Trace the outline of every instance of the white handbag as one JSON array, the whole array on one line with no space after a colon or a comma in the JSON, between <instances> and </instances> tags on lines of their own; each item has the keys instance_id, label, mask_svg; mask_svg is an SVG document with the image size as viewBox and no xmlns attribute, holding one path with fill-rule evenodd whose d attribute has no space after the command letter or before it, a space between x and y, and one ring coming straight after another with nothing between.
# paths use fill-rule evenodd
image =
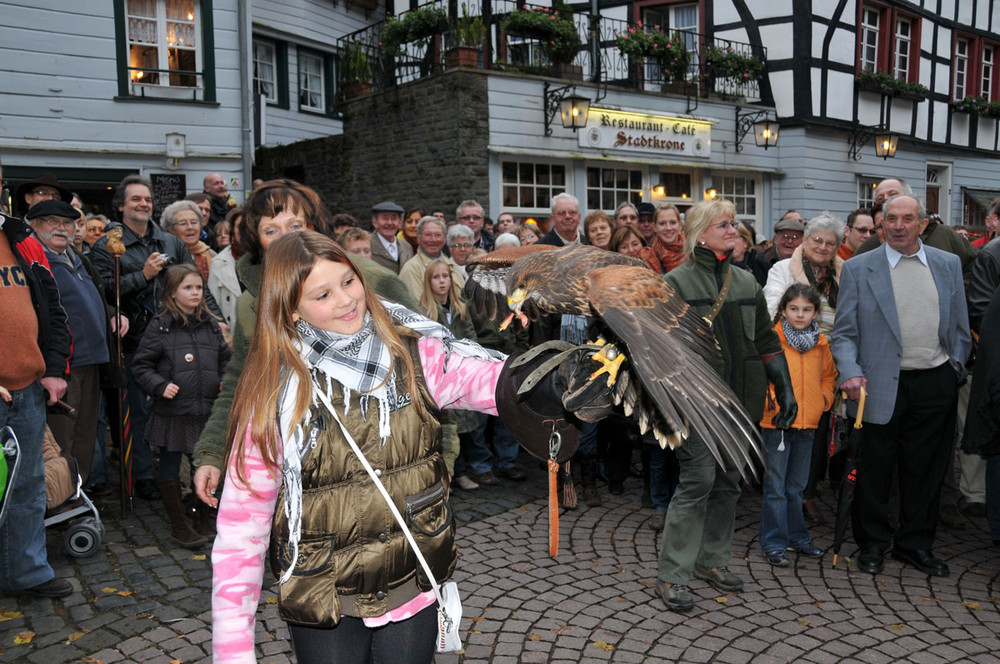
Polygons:
<instances>
[{"instance_id":1,"label":"white handbag","mask_svg":"<svg viewBox=\"0 0 1000 664\"><path fill-rule=\"evenodd\" d=\"M349 445L382 495L394 517L401 529L431 584L438 603L438 632L436 644L436 652L458 652L463 649L459 630L462 614L461 600L456 582L452 581L439 585L399 511L379 478L334 409L326 394L317 389L315 391L338 424Z\"/></svg>"}]
</instances>

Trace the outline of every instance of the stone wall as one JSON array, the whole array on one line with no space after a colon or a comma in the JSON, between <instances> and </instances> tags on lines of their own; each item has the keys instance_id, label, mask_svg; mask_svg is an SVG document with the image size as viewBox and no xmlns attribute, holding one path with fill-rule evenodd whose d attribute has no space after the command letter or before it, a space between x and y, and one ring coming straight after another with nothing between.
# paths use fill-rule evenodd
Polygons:
<instances>
[{"instance_id":1,"label":"stone wall","mask_svg":"<svg viewBox=\"0 0 1000 664\"><path fill-rule=\"evenodd\" d=\"M428 210L443 209L450 221L460 200L474 198L485 204L489 198L488 157L489 117L486 74L467 70L451 70L343 103L345 134L259 150L254 177L292 177L316 189L333 212L348 212L367 223L372 204L390 199L405 207L418 204Z\"/></svg>"}]
</instances>

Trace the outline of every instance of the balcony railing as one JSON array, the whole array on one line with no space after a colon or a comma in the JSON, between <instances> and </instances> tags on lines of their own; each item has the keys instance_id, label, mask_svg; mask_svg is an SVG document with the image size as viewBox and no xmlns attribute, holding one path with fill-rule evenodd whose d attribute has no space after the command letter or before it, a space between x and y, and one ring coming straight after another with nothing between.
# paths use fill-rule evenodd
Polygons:
<instances>
[{"instance_id":1,"label":"balcony railing","mask_svg":"<svg viewBox=\"0 0 1000 664\"><path fill-rule=\"evenodd\" d=\"M573 17L583 45L572 63L581 80L636 90L680 93L693 97L719 96L761 101L761 76L740 78L720 76L704 55L710 51L733 53L766 63L766 49L746 43L710 37L700 33L685 31L678 33L689 51L687 72L682 75L664 76L657 62L650 58L632 59L619 50L615 37L638 27L625 21L599 16L594 21L589 14L577 13ZM384 89L421 78L450 68L447 53L454 40L448 31L402 45L400 54L393 56L382 47L381 34L386 22L380 22L340 38L341 53L363 53L368 79L366 89ZM566 68L553 71L539 40L504 34L503 20L508 13L531 5L518 4L515 0L472 0L467 6L470 13L480 13L486 28L484 44L479 50L477 68L520 71L531 74L566 76ZM341 89L353 81L341 77ZM341 72L349 71L342 63ZM595 35L591 36L592 22Z\"/></svg>"}]
</instances>

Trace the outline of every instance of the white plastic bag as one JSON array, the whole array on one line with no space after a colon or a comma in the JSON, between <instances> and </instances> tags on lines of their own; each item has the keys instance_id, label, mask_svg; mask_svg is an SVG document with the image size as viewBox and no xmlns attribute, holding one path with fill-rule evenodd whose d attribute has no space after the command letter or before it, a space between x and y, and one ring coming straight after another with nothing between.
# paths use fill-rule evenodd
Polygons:
<instances>
[{"instance_id":1,"label":"white plastic bag","mask_svg":"<svg viewBox=\"0 0 1000 664\"><path fill-rule=\"evenodd\" d=\"M462 609L461 600L456 582L449 581L440 586L440 595L444 605L438 604L438 636L436 651L442 653L462 651L462 644L459 631L462 615Z\"/></svg>"}]
</instances>

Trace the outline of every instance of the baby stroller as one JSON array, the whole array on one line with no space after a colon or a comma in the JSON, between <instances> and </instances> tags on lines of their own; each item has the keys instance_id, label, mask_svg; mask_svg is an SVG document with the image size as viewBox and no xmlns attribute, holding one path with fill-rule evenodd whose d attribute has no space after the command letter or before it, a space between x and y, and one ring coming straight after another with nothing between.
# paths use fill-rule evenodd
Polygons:
<instances>
[{"instance_id":1,"label":"baby stroller","mask_svg":"<svg viewBox=\"0 0 1000 664\"><path fill-rule=\"evenodd\" d=\"M13 483L16 474L19 451L17 440L10 426L5 426L0 432L0 524L4 522L5 515L6 499L9 488Z\"/></svg>"},{"instance_id":2,"label":"baby stroller","mask_svg":"<svg viewBox=\"0 0 1000 664\"><path fill-rule=\"evenodd\" d=\"M63 537L64 547L71 557L82 558L92 555L100 549L106 531L96 507L83 490L81 477L77 471L75 460L63 454L57 442L46 425L43 447L47 501L47 509L44 524L48 527L73 520L83 515L88 515L70 524Z\"/></svg>"}]
</instances>

